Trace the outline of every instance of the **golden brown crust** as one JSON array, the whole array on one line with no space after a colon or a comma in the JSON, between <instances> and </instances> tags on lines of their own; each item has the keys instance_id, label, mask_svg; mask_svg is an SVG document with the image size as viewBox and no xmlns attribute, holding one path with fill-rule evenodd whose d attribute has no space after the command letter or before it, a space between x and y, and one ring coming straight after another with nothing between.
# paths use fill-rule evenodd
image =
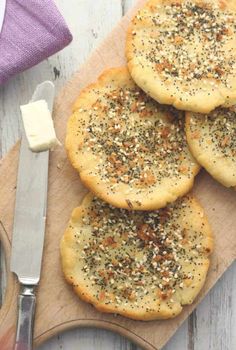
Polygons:
<instances>
[{"instance_id":1,"label":"golden brown crust","mask_svg":"<svg viewBox=\"0 0 236 350\"><path fill-rule=\"evenodd\" d=\"M66 147L71 164L79 171L82 182L99 197L117 207L138 210L150 210L159 208L185 194L191 189L195 176L199 170L199 166L189 152L184 131L184 114L176 110L159 105L140 90L133 82L126 67L106 70L99 78L97 82L83 90L74 105L74 112L68 122L66 142Z\"/></svg>"},{"instance_id":2,"label":"golden brown crust","mask_svg":"<svg viewBox=\"0 0 236 350\"><path fill-rule=\"evenodd\" d=\"M236 39L236 31L234 25L236 18L236 3L232 0L206 0L200 1L192 0L191 4L198 6L198 10L186 11L186 16L181 10L183 5L190 2L183 0L150 0L139 10L129 26L126 45L126 55L128 63L128 67L132 77L141 88L160 103L172 105L178 109L202 113L208 113L219 106L229 107L236 103L236 49L234 44ZM166 5L170 8L174 3L176 12L173 16L166 13ZM189 18L193 20L187 29L186 24ZM201 19L202 11L206 12L205 18ZM218 6L217 10L212 10L211 6ZM179 33L172 30L179 27ZM182 55L187 53L187 59ZM199 18L195 17L199 11ZM189 27L190 34L186 34ZM161 30L165 33L161 35Z\"/></svg>"},{"instance_id":3,"label":"golden brown crust","mask_svg":"<svg viewBox=\"0 0 236 350\"><path fill-rule=\"evenodd\" d=\"M234 106L229 109L219 108L207 115L203 115L195 113L186 112L186 134L189 147L193 155L202 166L218 181L226 187L236 187L236 111Z\"/></svg>"},{"instance_id":4,"label":"golden brown crust","mask_svg":"<svg viewBox=\"0 0 236 350\"><path fill-rule=\"evenodd\" d=\"M183 305L192 303L203 286L209 266L209 256L213 248L213 240L210 226L202 208L194 198L190 196L184 198L166 208L153 212L142 212L128 211L112 207L96 198L91 194L87 194L81 206L73 211L70 222L61 242L61 255L63 271L66 279L73 287L75 291L82 300L92 304L100 311L108 313L117 313L129 318L140 320L166 319L177 316L181 311Z\"/></svg>"}]
</instances>

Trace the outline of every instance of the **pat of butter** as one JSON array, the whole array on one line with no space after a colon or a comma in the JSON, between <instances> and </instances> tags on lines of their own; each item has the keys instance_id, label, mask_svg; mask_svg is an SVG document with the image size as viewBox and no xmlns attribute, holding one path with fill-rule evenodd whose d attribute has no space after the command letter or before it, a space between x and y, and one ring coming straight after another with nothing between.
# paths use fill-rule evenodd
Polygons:
<instances>
[{"instance_id":1,"label":"pat of butter","mask_svg":"<svg viewBox=\"0 0 236 350\"><path fill-rule=\"evenodd\" d=\"M20 106L25 132L29 145L30 149L35 152L40 152L48 150L60 144L56 136L52 118L51 114L48 108L47 102L44 100L38 100L38 101L30 103L29 104Z\"/></svg>"}]
</instances>

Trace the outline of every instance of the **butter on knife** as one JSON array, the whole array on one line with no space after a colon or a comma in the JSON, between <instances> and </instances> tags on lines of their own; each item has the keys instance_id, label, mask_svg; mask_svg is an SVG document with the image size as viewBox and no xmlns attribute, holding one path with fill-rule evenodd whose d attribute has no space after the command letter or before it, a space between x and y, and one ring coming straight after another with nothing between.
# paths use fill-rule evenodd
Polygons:
<instances>
[{"instance_id":1,"label":"butter on knife","mask_svg":"<svg viewBox=\"0 0 236 350\"><path fill-rule=\"evenodd\" d=\"M20 106L26 137L28 141L30 149L34 152L40 152L48 150L56 146L61 145L56 136L53 122L52 117L47 104L46 100L39 100L25 105Z\"/></svg>"}]
</instances>

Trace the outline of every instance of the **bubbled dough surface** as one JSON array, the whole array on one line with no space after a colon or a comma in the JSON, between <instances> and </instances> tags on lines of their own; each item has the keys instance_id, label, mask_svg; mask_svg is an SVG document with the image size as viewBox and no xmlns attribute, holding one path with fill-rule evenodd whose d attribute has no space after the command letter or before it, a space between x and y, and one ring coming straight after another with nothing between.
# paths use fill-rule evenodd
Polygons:
<instances>
[{"instance_id":1,"label":"bubbled dough surface","mask_svg":"<svg viewBox=\"0 0 236 350\"><path fill-rule=\"evenodd\" d=\"M119 182L115 191L111 190L111 183L103 183L99 174L95 168L99 165L99 161L102 160L104 168L107 166L104 154L101 153L95 156L89 151L79 149L79 145L83 144L84 134L82 124L89 126L88 123L89 118L88 114L79 111L84 108L89 108L105 93L120 87L129 88L133 88L135 85L128 72L126 67L107 69L99 78L97 82L89 86L83 90L74 105L74 112L68 121L66 141L66 147L69 158L74 168L78 170L80 175L81 180L87 188L105 201L117 207L130 209L127 200L131 202L134 210L151 210L163 207L168 203L175 201L178 197L184 195L192 188L195 176L198 172L200 168L190 153L186 142L187 159L182 163L189 168L188 174L182 174L178 179L175 177L163 178L160 184L157 181L157 186L153 186L150 193L144 188L141 192L135 189L131 190L129 184ZM138 113L133 113L127 116L127 123L132 119L136 120L140 118ZM166 115L158 113L149 119L155 122L155 118L161 117L166 121ZM153 103L153 109L157 106ZM104 118L105 114L101 117Z\"/></svg>"},{"instance_id":2,"label":"bubbled dough surface","mask_svg":"<svg viewBox=\"0 0 236 350\"><path fill-rule=\"evenodd\" d=\"M142 9L138 11L138 15L144 18L142 22L134 18L132 21L128 30L126 48L126 55L128 63L128 67L131 75L135 82L148 94L162 104L168 104L173 105L177 109L202 113L208 113L218 106L233 106L236 102L236 66L232 72L232 76L228 79L232 88L227 88L222 83L218 83L216 89L212 91L211 79L206 78L192 81L188 84L179 84L175 79L171 79L168 83L163 82L161 75L156 72L154 66L143 54L149 52L152 48L152 43L149 42L150 34L154 32L156 36L158 29L150 19L150 15L154 15L152 9L163 4L176 3L184 3L187 1L181 0L176 1L168 0L149 0ZM218 0L196 1L192 0L191 3L203 2L206 3L222 3L230 10L234 12L236 17L236 2L233 0ZM229 50L236 56L236 44L235 46L236 36L221 48L223 53ZM194 40L185 45L190 55L193 51L192 45ZM195 38L196 46L196 51L200 51L202 46L201 42ZM159 7L155 11L163 15L160 17L164 20L166 15L163 12L163 8ZM193 96L188 93L190 87L199 91ZM206 91L198 90L203 85ZM132 34L133 30L136 34L134 37ZM138 53L134 53L136 49Z\"/></svg>"},{"instance_id":3,"label":"bubbled dough surface","mask_svg":"<svg viewBox=\"0 0 236 350\"><path fill-rule=\"evenodd\" d=\"M209 129L209 125L207 121L204 116L192 113L186 113L186 134L189 147L193 155L197 160L216 180L222 184L227 187L236 187L236 166L235 157L225 157L220 150L216 150L214 142L212 142L212 135ZM193 136L196 133L200 136L197 138ZM222 119L225 117L222 115Z\"/></svg>"},{"instance_id":4,"label":"bubbled dough surface","mask_svg":"<svg viewBox=\"0 0 236 350\"><path fill-rule=\"evenodd\" d=\"M73 285L74 290L80 298L86 302L93 304L99 311L109 313L117 313L132 319L147 321L157 319L167 319L177 316L182 310L182 306L188 304L192 303L200 291L204 284L209 266L209 255L213 248L213 240L210 226L201 206L193 197L186 197L186 201L188 208L181 211L185 215L180 215L178 222L179 225L187 229L189 242L192 243L202 244L202 256L199 256L196 250L189 246L189 257L194 257L194 261L201 264L201 266L194 265L195 271L193 270L193 266L181 260L183 270L187 273L191 272L194 277L190 286L184 285L183 289L177 288L176 292L173 296L174 302L171 310L166 302L162 300L153 301L156 297L156 291L151 289L146 285L150 293L141 300L138 300L138 305L135 307L133 302L129 301L127 305L116 305L106 298L104 301L98 301L96 296L101 290L100 286L92 285L89 278L86 279L82 270L84 265L84 261L81 257L82 250L84 245L89 242L91 231L91 227L83 225L82 217L89 208L93 198L93 194L88 194L80 207L74 209L69 225L61 241L61 255L63 272L68 283ZM202 238L193 239L194 231L202 232ZM80 241L80 246L76 241L75 234L82 230ZM145 311L146 306L153 310L151 311ZM114 256L117 250L114 249ZM97 269L100 268L98 263ZM206 248L208 252L204 252Z\"/></svg>"}]
</instances>

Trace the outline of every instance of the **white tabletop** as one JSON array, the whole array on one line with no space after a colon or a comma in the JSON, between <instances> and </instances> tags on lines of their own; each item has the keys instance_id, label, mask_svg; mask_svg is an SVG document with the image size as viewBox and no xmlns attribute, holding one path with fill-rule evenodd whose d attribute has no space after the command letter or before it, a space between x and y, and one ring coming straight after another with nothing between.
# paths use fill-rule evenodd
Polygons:
<instances>
[{"instance_id":1,"label":"white tabletop","mask_svg":"<svg viewBox=\"0 0 236 350\"><path fill-rule=\"evenodd\" d=\"M55 82L58 91L69 77L73 74L86 59L90 53L109 32L130 6L135 3L135 0L55 0L59 8L66 19L74 37L73 43L61 52L31 69L17 76L4 86L0 88L0 155L4 155L19 137L19 105L28 102L36 85L43 80L50 79ZM183 325L165 348L165 350L236 350L236 263L227 272L187 321ZM118 335L107 331L96 329L75 329L59 335L42 346L37 350L139 350L136 346ZM4 285L4 279L2 278L0 284Z\"/></svg>"}]
</instances>

